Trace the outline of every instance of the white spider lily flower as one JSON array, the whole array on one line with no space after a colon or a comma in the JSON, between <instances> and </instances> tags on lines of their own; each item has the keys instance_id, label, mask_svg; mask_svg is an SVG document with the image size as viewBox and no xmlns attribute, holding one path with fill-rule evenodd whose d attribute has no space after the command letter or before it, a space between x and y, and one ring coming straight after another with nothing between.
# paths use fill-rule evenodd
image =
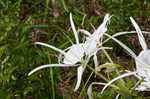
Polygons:
<instances>
[{"instance_id":1,"label":"white spider lily flower","mask_svg":"<svg viewBox=\"0 0 150 99\"><path fill-rule=\"evenodd\" d=\"M138 75L141 75L139 76L144 77L145 82L142 82L136 89L136 90L143 91L150 91L150 55L149 57L150 53L150 49L147 48L147 45L143 35L139 27L135 21L131 16L130 19L136 30L138 35L139 41L143 49L137 57L137 59L141 61L145 64L147 65L140 64L142 63L138 61L134 61L136 62L136 69L138 73Z\"/></svg>"},{"instance_id":2,"label":"white spider lily flower","mask_svg":"<svg viewBox=\"0 0 150 99\"><path fill-rule=\"evenodd\" d=\"M76 30L75 27L74 23L72 19L72 14L70 14L70 21L73 32L75 37L76 43L77 44L74 44L71 46L67 48L67 52L66 50L62 50L55 47L51 45L40 42L35 42L35 44L42 45L50 48L58 52L62 55L64 55L63 64L49 64L40 66L34 69L28 74L29 76L35 72L41 69L49 67L67 67L72 66L70 67L77 66L76 63L80 62L82 59L84 55L84 48L82 43L79 43L78 35ZM81 82L83 72L85 67L81 66L78 67L77 76L77 83L75 89L76 91L79 87Z\"/></svg>"},{"instance_id":3,"label":"white spider lily flower","mask_svg":"<svg viewBox=\"0 0 150 99\"><path fill-rule=\"evenodd\" d=\"M143 65L141 66L146 66L146 65L143 61L138 58L137 57L135 53L133 51L120 41L113 37L107 34L104 34L109 37L115 41L119 44L125 49L126 49L131 56L136 60L134 61L139 61L137 62ZM140 77L139 73L141 73L137 71L137 67L135 72L129 72L121 75L113 79L105 85L101 92L102 94L106 88L115 81L124 77L132 75L139 75ZM143 71L142 70L142 72L143 72ZM139 77L138 76L138 78L139 78Z\"/></svg>"},{"instance_id":4,"label":"white spider lily flower","mask_svg":"<svg viewBox=\"0 0 150 99\"><path fill-rule=\"evenodd\" d=\"M79 40L77 32L72 18L72 14L70 14L70 21L73 32L75 37L76 43L69 47L64 50L59 49L51 45L40 42L35 42L35 44L42 45L50 48L60 53L61 54L59 58L58 57L59 63L60 64L53 64L43 65L34 69L28 74L29 76L33 73L41 69L49 67L66 67L71 66L71 67L75 66L79 66L77 70L77 81L74 91L75 91L79 88L82 78L83 73L86 67L86 66L90 59L90 57L94 55L93 60L94 58L94 62L96 65L94 66L98 66L97 58L96 53L96 52L102 49L109 49L108 47L104 47L98 48L99 47L94 47L94 49L92 49L93 53L91 53L91 52L87 54L87 53L89 50L88 46L89 47L92 48L94 43L96 46L96 42L102 35L102 33L106 32L107 28L106 29L106 24L109 19L109 15L106 15L105 19L104 17L104 22L100 26L94 33L90 39L92 40L88 41L90 43L79 43ZM83 64L81 63L83 60L84 55L87 59L84 60L85 63ZM62 64L60 63L60 59L63 59L62 62ZM76 65L76 63L77 63L79 62L82 64L78 64ZM62 54L65 57L63 58L62 58Z\"/></svg>"},{"instance_id":5,"label":"white spider lily flower","mask_svg":"<svg viewBox=\"0 0 150 99\"><path fill-rule=\"evenodd\" d=\"M112 83L117 80L127 76L133 75L137 75L136 77L140 78L140 80L143 76L145 81L146 82L142 82L136 89L136 90L141 91L150 91L150 58L149 54L150 56L150 51L147 47L145 40L141 31L139 27L135 21L131 16L130 19L132 23L135 28L138 35L139 41L143 49L139 54L137 57L136 54L129 48L120 41L113 37L107 34L104 34L109 37L115 41L119 44L125 49L128 51L131 56L135 59L136 67L136 71L134 72L129 72L121 75L113 79L109 82L108 82L107 86L106 84L104 88L103 88L101 93L103 93L104 90Z\"/></svg>"},{"instance_id":6,"label":"white spider lily flower","mask_svg":"<svg viewBox=\"0 0 150 99\"><path fill-rule=\"evenodd\" d=\"M62 50L51 45L40 42L35 42L35 44L42 45L50 48L58 52L65 57L63 58L62 62L62 65L61 63L57 64L49 64L40 66L34 69L28 74L29 76L35 72L41 69L49 67L67 67L71 66L71 67L75 66L79 66L77 70L77 81L74 91L75 91L79 88L82 78L82 76L88 62L89 62L90 58L93 55L91 54L84 54L88 51L85 51L88 50L87 46L85 50L85 45L87 44L83 43L79 43L79 40L77 32L75 28L75 26L72 18L72 14L70 14L70 21L73 32L75 37L76 43L64 50ZM110 49L106 47L102 47L100 48L94 48L94 50L92 51L96 52L101 49ZM88 58L84 60L85 62L85 64L77 64L77 65L75 64L82 61L84 56ZM94 56L95 64L97 64L97 58L95 57ZM105 26L101 26L101 28L103 27ZM102 32L104 31L100 31L98 32ZM62 58L60 55L61 59L62 59ZM106 21L106 18L105 19ZM105 23L106 25L106 22Z\"/></svg>"},{"instance_id":7,"label":"white spider lily flower","mask_svg":"<svg viewBox=\"0 0 150 99\"><path fill-rule=\"evenodd\" d=\"M82 29L79 29L78 32L81 32L88 36L86 41L85 42L84 48L86 49L86 53L87 55L92 54L94 53L95 49L97 49L98 48L97 43L97 42L101 41L100 40L103 36L103 35L107 30L107 24L111 17L109 14L106 14L102 23L98 28L94 30L94 33L92 34L86 30Z\"/></svg>"},{"instance_id":8,"label":"white spider lily flower","mask_svg":"<svg viewBox=\"0 0 150 99\"><path fill-rule=\"evenodd\" d=\"M112 17L108 14L106 14L102 23L94 32L94 33L90 35L90 33L88 33L88 31L83 30L85 31L81 30L80 31L89 36L86 42L85 41L85 46L84 46L86 50L86 54L88 55L89 54L93 54L95 49L97 49L98 48L97 43L98 42L100 41L100 38L102 38L104 33L107 31L107 23L110 19Z\"/></svg>"},{"instance_id":9,"label":"white spider lily flower","mask_svg":"<svg viewBox=\"0 0 150 99\"><path fill-rule=\"evenodd\" d=\"M97 72L98 62L97 55L96 54L98 50L99 46L98 45L98 41L99 43L101 38L102 40L103 35L107 30L107 24L111 17L109 14L106 14L102 23L97 29L95 29L93 34L92 34L87 31L83 29L79 29L78 32L81 32L85 34L86 36L87 34L86 40L84 44L85 54L88 55L92 55L93 56L94 54L93 61L94 59L95 69Z\"/></svg>"}]
</instances>

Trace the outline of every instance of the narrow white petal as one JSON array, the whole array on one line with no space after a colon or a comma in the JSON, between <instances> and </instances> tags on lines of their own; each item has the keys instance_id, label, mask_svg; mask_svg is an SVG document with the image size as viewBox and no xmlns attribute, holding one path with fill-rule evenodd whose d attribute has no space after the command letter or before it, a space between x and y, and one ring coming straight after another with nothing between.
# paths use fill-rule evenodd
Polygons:
<instances>
[{"instance_id":1,"label":"narrow white petal","mask_svg":"<svg viewBox=\"0 0 150 99\"><path fill-rule=\"evenodd\" d=\"M93 57L95 68L96 72L98 68L98 61L96 53L94 53L94 57Z\"/></svg>"},{"instance_id":2,"label":"narrow white petal","mask_svg":"<svg viewBox=\"0 0 150 99\"><path fill-rule=\"evenodd\" d=\"M42 45L50 48L64 55L66 54L64 51L53 46L45 43L39 42L35 42L35 44Z\"/></svg>"},{"instance_id":3,"label":"narrow white petal","mask_svg":"<svg viewBox=\"0 0 150 99\"><path fill-rule=\"evenodd\" d=\"M120 94L117 94L116 99L119 99Z\"/></svg>"},{"instance_id":4,"label":"narrow white petal","mask_svg":"<svg viewBox=\"0 0 150 99\"><path fill-rule=\"evenodd\" d=\"M104 18L103 22L106 21L107 21L111 18L109 13L107 13Z\"/></svg>"},{"instance_id":5,"label":"narrow white petal","mask_svg":"<svg viewBox=\"0 0 150 99\"><path fill-rule=\"evenodd\" d=\"M88 33L88 31L83 29L79 29L78 32L81 32L86 35L90 37L91 35L89 31Z\"/></svg>"},{"instance_id":6,"label":"narrow white petal","mask_svg":"<svg viewBox=\"0 0 150 99\"><path fill-rule=\"evenodd\" d=\"M142 77L136 74L133 75L139 79L142 79ZM130 73L132 71L126 70L124 70L128 73Z\"/></svg>"},{"instance_id":7,"label":"narrow white petal","mask_svg":"<svg viewBox=\"0 0 150 99\"><path fill-rule=\"evenodd\" d=\"M92 96L92 84L88 87L87 94L89 98L89 99L93 99Z\"/></svg>"},{"instance_id":8,"label":"narrow white petal","mask_svg":"<svg viewBox=\"0 0 150 99\"><path fill-rule=\"evenodd\" d=\"M112 39L119 44L121 45L119 46L121 46L125 49L127 50L125 51L128 51L130 55L134 58L136 58L136 54L129 48L127 46L117 39L105 33L105 35Z\"/></svg>"},{"instance_id":9,"label":"narrow white petal","mask_svg":"<svg viewBox=\"0 0 150 99\"><path fill-rule=\"evenodd\" d=\"M126 31L124 32L120 32L116 33L113 35L111 36L114 37L115 37L127 34L132 34L137 32L135 31ZM103 44L107 42L107 41L111 39L112 38L107 38L104 42L103 40ZM141 33L150 34L150 32L145 31L141 31L143 32Z\"/></svg>"},{"instance_id":10,"label":"narrow white petal","mask_svg":"<svg viewBox=\"0 0 150 99\"><path fill-rule=\"evenodd\" d=\"M117 37L118 36L127 34L132 33L136 33L136 31L133 31L129 32L120 32L116 33L113 35L111 36L113 37ZM103 40L103 44L107 42L107 41L111 39L112 38L107 38L104 42Z\"/></svg>"},{"instance_id":11,"label":"narrow white petal","mask_svg":"<svg viewBox=\"0 0 150 99\"><path fill-rule=\"evenodd\" d=\"M83 66L79 66L77 72L77 81L74 91L77 91L80 86L80 85L82 78L83 73L85 68Z\"/></svg>"},{"instance_id":12,"label":"narrow white petal","mask_svg":"<svg viewBox=\"0 0 150 99\"><path fill-rule=\"evenodd\" d=\"M28 76L29 76L35 72L41 69L49 67L72 67L74 65L68 64L46 64L48 65L43 65L38 67L34 69L30 72L29 72Z\"/></svg>"},{"instance_id":13,"label":"narrow white petal","mask_svg":"<svg viewBox=\"0 0 150 99\"><path fill-rule=\"evenodd\" d=\"M128 72L130 73L126 73L119 76L113 79L106 84L102 90L101 93L103 93L106 88L115 81L119 79L123 78L127 76L134 75L137 73L135 72Z\"/></svg>"},{"instance_id":14,"label":"narrow white petal","mask_svg":"<svg viewBox=\"0 0 150 99\"><path fill-rule=\"evenodd\" d=\"M132 17L130 17L130 19L137 32L139 40L140 43L144 51L145 50L147 49L147 45L145 41L144 37L138 25Z\"/></svg>"},{"instance_id":15,"label":"narrow white petal","mask_svg":"<svg viewBox=\"0 0 150 99\"><path fill-rule=\"evenodd\" d=\"M93 24L91 22L90 24L94 31L96 30Z\"/></svg>"},{"instance_id":16,"label":"narrow white petal","mask_svg":"<svg viewBox=\"0 0 150 99\"><path fill-rule=\"evenodd\" d=\"M95 32L97 32L94 34L97 34L98 32L99 36L100 38L107 30L107 26L106 28L107 24L107 23L110 19L111 18L109 14L106 14L104 18L103 22L98 28Z\"/></svg>"},{"instance_id":17,"label":"narrow white petal","mask_svg":"<svg viewBox=\"0 0 150 99\"><path fill-rule=\"evenodd\" d=\"M70 21L72 29L73 30L76 41L77 44L79 44L79 41L78 34L75 27L72 17L72 14L70 12Z\"/></svg>"}]
</instances>

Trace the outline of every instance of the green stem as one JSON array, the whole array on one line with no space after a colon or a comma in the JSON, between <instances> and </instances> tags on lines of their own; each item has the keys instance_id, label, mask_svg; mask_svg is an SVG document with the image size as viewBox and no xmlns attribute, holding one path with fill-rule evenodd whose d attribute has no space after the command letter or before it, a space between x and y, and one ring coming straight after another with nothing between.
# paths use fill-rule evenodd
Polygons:
<instances>
[{"instance_id":1,"label":"green stem","mask_svg":"<svg viewBox=\"0 0 150 99\"><path fill-rule=\"evenodd\" d=\"M83 93L84 92L87 85L94 72L92 72L88 78L84 86L81 91L79 96L78 99L81 99L81 97Z\"/></svg>"},{"instance_id":2,"label":"green stem","mask_svg":"<svg viewBox=\"0 0 150 99\"><path fill-rule=\"evenodd\" d=\"M131 88L131 93L134 89L135 91L135 88L145 79L143 78L141 79Z\"/></svg>"},{"instance_id":3,"label":"green stem","mask_svg":"<svg viewBox=\"0 0 150 99\"><path fill-rule=\"evenodd\" d=\"M97 74L95 75L97 75L101 78L107 82L108 82L110 81L101 74L97 72L91 67L88 65L86 66L95 73Z\"/></svg>"},{"instance_id":4,"label":"green stem","mask_svg":"<svg viewBox=\"0 0 150 99\"><path fill-rule=\"evenodd\" d=\"M50 68L50 74L52 87L52 95L53 99L55 99L55 90L54 85L53 72L53 68Z\"/></svg>"},{"instance_id":5,"label":"green stem","mask_svg":"<svg viewBox=\"0 0 150 99\"><path fill-rule=\"evenodd\" d=\"M111 58L105 49L103 49L103 51L106 56L111 63L113 63L112 59Z\"/></svg>"},{"instance_id":6,"label":"green stem","mask_svg":"<svg viewBox=\"0 0 150 99\"><path fill-rule=\"evenodd\" d=\"M103 51L106 56L111 63L114 64L111 58L105 49L103 49ZM120 74L118 70L119 69L116 69L116 73L120 76ZM123 79L120 79L120 81L123 85L124 83Z\"/></svg>"},{"instance_id":7,"label":"green stem","mask_svg":"<svg viewBox=\"0 0 150 99\"><path fill-rule=\"evenodd\" d=\"M50 1L49 0L45 0L45 10L44 8L45 12L45 18L46 18L48 11L49 3Z\"/></svg>"},{"instance_id":8,"label":"green stem","mask_svg":"<svg viewBox=\"0 0 150 99\"><path fill-rule=\"evenodd\" d=\"M55 99L55 90L54 85L55 87L54 83L53 72L53 68L50 68L50 75L51 81L52 93L52 99ZM51 63L51 61L50 57L48 57L49 63Z\"/></svg>"},{"instance_id":9,"label":"green stem","mask_svg":"<svg viewBox=\"0 0 150 99\"><path fill-rule=\"evenodd\" d=\"M110 62L113 63L112 59L111 58L105 49L102 49L104 53ZM101 42L97 42L99 48L103 47Z\"/></svg>"},{"instance_id":10,"label":"green stem","mask_svg":"<svg viewBox=\"0 0 150 99\"><path fill-rule=\"evenodd\" d=\"M96 82L92 82L92 85L104 85L104 87L107 83ZM112 85L109 85L109 86L118 90L120 88L118 86L114 85L110 84Z\"/></svg>"}]
</instances>

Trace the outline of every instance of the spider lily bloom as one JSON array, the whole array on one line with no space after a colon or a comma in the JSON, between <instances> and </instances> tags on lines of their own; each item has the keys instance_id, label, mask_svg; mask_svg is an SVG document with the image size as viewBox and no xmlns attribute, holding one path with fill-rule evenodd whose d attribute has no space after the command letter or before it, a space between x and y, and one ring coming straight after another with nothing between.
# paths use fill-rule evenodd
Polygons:
<instances>
[{"instance_id":1,"label":"spider lily bloom","mask_svg":"<svg viewBox=\"0 0 150 99\"><path fill-rule=\"evenodd\" d=\"M59 49L51 45L46 44L41 42L35 42L35 44L42 45L50 48L58 52L63 55L64 55L63 63L62 64L58 63L60 64L49 64L40 66L34 69L28 74L29 76L35 72L41 69L49 67L67 67L72 66L70 67L78 66L76 63L80 62L82 59L84 55L84 48L82 43L79 43L78 35L74 25L74 23L72 19L72 15L70 12L70 21L73 32L75 37L76 43L77 44L74 44L66 49L69 49L66 51ZM84 70L83 66L79 66L78 69L78 73L77 82L75 89L76 90L77 90L80 84L83 70Z\"/></svg>"},{"instance_id":2,"label":"spider lily bloom","mask_svg":"<svg viewBox=\"0 0 150 99\"><path fill-rule=\"evenodd\" d=\"M78 72L77 70L78 75L77 82L74 92L75 91L79 88L81 82L82 76L83 73L89 60L91 56L95 56L93 58L95 66L95 70L96 68L97 70L98 62L96 54L98 50L99 51L101 49L111 49L107 47L103 47L99 48L97 45L97 43L99 40L107 30L106 24L109 20L110 18L109 14L106 14L104 18L103 23L98 27L92 35L87 31L82 29L79 29L78 32L82 32L90 37L87 37L87 40L83 43L81 43L82 45L81 49L82 48L83 48L86 58L87 58L85 62L83 62L84 64L84 66L82 65L78 67ZM71 24L74 32L77 36L77 32L75 28L74 24L72 20L72 16L71 19ZM74 52L78 53L78 47L76 51L75 51ZM71 51L70 49L71 54L73 51ZM82 57L84 56L79 56ZM76 35L75 37L77 37ZM74 50L76 49L72 49ZM76 53L75 55L77 55ZM77 39L76 40L77 42Z\"/></svg>"},{"instance_id":3,"label":"spider lily bloom","mask_svg":"<svg viewBox=\"0 0 150 99\"><path fill-rule=\"evenodd\" d=\"M49 64L40 66L34 69L28 74L29 76L35 72L41 69L49 67L67 67L72 66L70 67L79 66L77 70L77 81L76 86L74 90L75 92L79 87L81 82L82 76L83 73L87 64L88 63L91 56L92 55L86 55L86 58L83 63L83 56L85 56L86 49L85 48L85 44L83 43L79 43L79 40L77 32L75 28L74 22L73 22L72 18L72 14L70 14L70 21L73 32L75 37L76 43L77 44L74 44L71 46L66 49L68 50L62 50L55 47L51 45L40 42L35 42L35 44L42 45L50 48L58 52L63 55L64 55L64 57L62 63L61 65L61 63L57 64ZM95 49L92 51L97 51L101 49L107 49L106 47L102 47L102 48ZM78 62L82 63L84 64L77 64Z\"/></svg>"},{"instance_id":4,"label":"spider lily bloom","mask_svg":"<svg viewBox=\"0 0 150 99\"><path fill-rule=\"evenodd\" d=\"M136 63L136 68L139 76L144 77L145 82L142 82L138 87L137 89L136 87L136 90L143 91L150 91L150 55L149 57L150 53L150 49L148 49L147 45L141 31L139 27L136 23L134 19L131 17L130 18L138 34L138 37L141 45L143 49L137 57L138 60L142 61L145 65L141 64L139 61L135 61Z\"/></svg>"},{"instance_id":5,"label":"spider lily bloom","mask_svg":"<svg viewBox=\"0 0 150 99\"><path fill-rule=\"evenodd\" d=\"M99 40L103 38L103 34L107 31L107 24L111 17L109 14L106 14L102 23L96 30L95 29L93 34L92 34L87 31L83 29L79 29L78 32L81 32L85 34L86 36L87 34L87 38L86 39L88 40L85 41L84 48L86 48L85 52L86 52L87 55L95 53L95 49L98 49L99 48L98 43L99 42L101 41Z\"/></svg>"},{"instance_id":6,"label":"spider lily bloom","mask_svg":"<svg viewBox=\"0 0 150 99\"><path fill-rule=\"evenodd\" d=\"M78 69L78 75L80 72L80 76L78 76L80 80L77 80L80 82L77 82L77 87L76 85L75 91L78 89L79 85L81 82L82 75L85 69L86 65L88 62L91 56L93 56L93 58L95 66L96 71L97 71L98 61L96 54L100 49L111 49L107 47L103 47L99 48L97 45L97 43L103 35L107 30L106 24L109 20L110 18L109 14L106 14L104 18L103 22L95 31L92 35L87 31L83 29L79 29L78 32L82 32L86 35L87 35L89 36L85 39L87 39L83 44L85 56L87 57L87 61L85 62L85 66L80 66Z\"/></svg>"},{"instance_id":7,"label":"spider lily bloom","mask_svg":"<svg viewBox=\"0 0 150 99\"><path fill-rule=\"evenodd\" d=\"M101 41L100 43L100 39L102 42L103 35L107 30L107 23L110 19L112 17L108 14L106 14L102 23L97 29L95 29L93 34L92 34L87 31L83 29L79 29L78 32L82 32L83 33L87 36L86 39L85 43L84 44L85 54L88 55L94 55L93 59L94 61L95 66L95 70L97 71L98 61L96 54L98 50L96 52L95 50L99 48L102 43Z\"/></svg>"},{"instance_id":8,"label":"spider lily bloom","mask_svg":"<svg viewBox=\"0 0 150 99\"><path fill-rule=\"evenodd\" d=\"M103 92L110 84L119 79L127 76L134 75L138 78L141 79L142 79L142 77L144 78L144 82L141 83L136 89L136 90L141 91L150 91L150 58L149 54L150 56L150 51L147 46L145 40L141 31L139 27L135 21L131 16L130 19L132 23L135 28L138 35L139 40L140 44L141 45L143 50L140 52L138 56L136 56L136 54L130 49L120 41L113 37L107 34L104 35L106 35L115 41L119 44L125 49L128 51L131 56L135 59L136 67L136 71L134 72L129 72L121 75L113 79L108 83L105 86L102 90L101 93L103 93Z\"/></svg>"}]
</instances>

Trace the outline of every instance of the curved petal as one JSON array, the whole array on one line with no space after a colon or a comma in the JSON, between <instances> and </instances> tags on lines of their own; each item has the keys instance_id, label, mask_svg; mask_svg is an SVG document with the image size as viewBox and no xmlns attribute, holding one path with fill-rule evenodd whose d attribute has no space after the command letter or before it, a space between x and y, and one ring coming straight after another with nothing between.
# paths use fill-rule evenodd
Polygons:
<instances>
[{"instance_id":1,"label":"curved petal","mask_svg":"<svg viewBox=\"0 0 150 99\"><path fill-rule=\"evenodd\" d=\"M113 79L106 84L102 90L101 93L103 93L106 88L115 81L122 78L123 78L127 76L134 75L138 72L128 72L130 73L126 73L119 76Z\"/></svg>"},{"instance_id":2,"label":"curved petal","mask_svg":"<svg viewBox=\"0 0 150 99\"><path fill-rule=\"evenodd\" d=\"M50 48L64 55L66 55L66 53L64 51L53 46L45 43L39 42L35 42L35 44L42 45Z\"/></svg>"},{"instance_id":3,"label":"curved petal","mask_svg":"<svg viewBox=\"0 0 150 99\"><path fill-rule=\"evenodd\" d=\"M75 65L67 64L46 64L48 65L43 65L38 67L34 69L30 72L29 72L28 76L29 76L35 72L41 69L49 67L71 67Z\"/></svg>"},{"instance_id":4,"label":"curved petal","mask_svg":"<svg viewBox=\"0 0 150 99\"><path fill-rule=\"evenodd\" d=\"M94 31L96 30L93 24L91 22L90 24Z\"/></svg>"},{"instance_id":5,"label":"curved petal","mask_svg":"<svg viewBox=\"0 0 150 99\"><path fill-rule=\"evenodd\" d=\"M104 35L105 35L112 39L125 49L127 50L125 51L128 51L130 55L134 58L136 58L136 54L129 48L127 46L117 39L105 33Z\"/></svg>"},{"instance_id":6,"label":"curved petal","mask_svg":"<svg viewBox=\"0 0 150 99\"><path fill-rule=\"evenodd\" d=\"M136 31L127 32L129 31L125 32L120 32L116 33L113 35L111 36L113 37L117 37L118 36L127 34L132 33L136 33ZM111 39L112 38L107 38L104 42L103 40L103 44L107 42L107 41Z\"/></svg>"},{"instance_id":7,"label":"curved petal","mask_svg":"<svg viewBox=\"0 0 150 99\"><path fill-rule=\"evenodd\" d=\"M136 74L133 75L139 79L142 79L142 77ZM130 72L132 72L128 70L124 70L129 73Z\"/></svg>"},{"instance_id":8,"label":"curved petal","mask_svg":"<svg viewBox=\"0 0 150 99\"><path fill-rule=\"evenodd\" d=\"M107 23L110 19L112 17L108 14L106 14L104 18L103 22L98 28L95 32L98 32L100 38L103 34L104 33L107 31L106 25L107 27Z\"/></svg>"},{"instance_id":9,"label":"curved petal","mask_svg":"<svg viewBox=\"0 0 150 99\"><path fill-rule=\"evenodd\" d=\"M94 57L93 57L95 68L96 72L98 68L98 61L96 53L94 53Z\"/></svg>"},{"instance_id":10,"label":"curved petal","mask_svg":"<svg viewBox=\"0 0 150 99\"><path fill-rule=\"evenodd\" d=\"M92 84L88 87L87 94L89 98L89 99L93 99L92 96Z\"/></svg>"},{"instance_id":11,"label":"curved petal","mask_svg":"<svg viewBox=\"0 0 150 99\"><path fill-rule=\"evenodd\" d=\"M120 94L117 94L116 99L119 99Z\"/></svg>"},{"instance_id":12,"label":"curved petal","mask_svg":"<svg viewBox=\"0 0 150 99\"><path fill-rule=\"evenodd\" d=\"M85 67L81 66L79 66L77 72L77 81L74 91L77 91L80 85L82 78L82 77Z\"/></svg>"},{"instance_id":13,"label":"curved petal","mask_svg":"<svg viewBox=\"0 0 150 99\"><path fill-rule=\"evenodd\" d=\"M104 18L103 22L108 21L111 17L109 13L107 13Z\"/></svg>"},{"instance_id":14,"label":"curved petal","mask_svg":"<svg viewBox=\"0 0 150 99\"><path fill-rule=\"evenodd\" d=\"M70 12L70 21L72 29L73 30L76 41L77 44L79 44L79 41L78 34L75 27L72 17L72 14Z\"/></svg>"},{"instance_id":15,"label":"curved petal","mask_svg":"<svg viewBox=\"0 0 150 99\"><path fill-rule=\"evenodd\" d=\"M138 33L135 31L126 31L124 32L120 32L116 33L113 35L111 36L114 37L121 36L122 35L129 34ZM103 40L103 44L107 42L107 41L111 39L112 38L107 38L104 42ZM143 33L150 34L150 32L144 31L141 32Z\"/></svg>"},{"instance_id":16,"label":"curved petal","mask_svg":"<svg viewBox=\"0 0 150 99\"><path fill-rule=\"evenodd\" d=\"M139 59L133 51L120 41L117 39L113 37L108 34L104 33L104 35L105 35L112 39L125 49L126 49L127 53L128 51L129 53L135 60L136 61L145 66L147 66L144 62Z\"/></svg>"},{"instance_id":17,"label":"curved petal","mask_svg":"<svg viewBox=\"0 0 150 99\"><path fill-rule=\"evenodd\" d=\"M91 35L89 31L88 33L88 31L83 29L79 29L78 32L81 32L86 35L90 37Z\"/></svg>"},{"instance_id":18,"label":"curved petal","mask_svg":"<svg viewBox=\"0 0 150 99\"><path fill-rule=\"evenodd\" d=\"M137 32L139 40L140 43L144 51L145 50L147 49L147 45L145 41L144 37L138 25L132 17L130 17L130 19Z\"/></svg>"}]
</instances>

